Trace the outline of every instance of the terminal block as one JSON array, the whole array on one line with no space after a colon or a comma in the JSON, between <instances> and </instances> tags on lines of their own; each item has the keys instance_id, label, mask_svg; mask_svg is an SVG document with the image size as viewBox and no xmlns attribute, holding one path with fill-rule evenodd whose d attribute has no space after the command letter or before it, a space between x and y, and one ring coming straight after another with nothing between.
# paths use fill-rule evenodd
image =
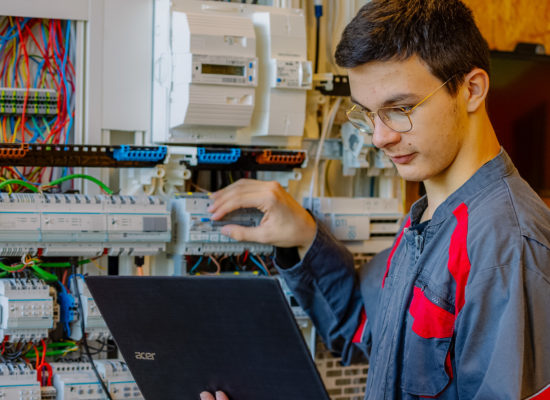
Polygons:
<instances>
[{"instance_id":1,"label":"terminal block","mask_svg":"<svg viewBox=\"0 0 550 400\"><path fill-rule=\"evenodd\" d=\"M25 111L26 115L40 115L44 116L55 115L58 113L58 95L56 91L52 89L36 89L14 88L8 88L4 87L0 89L0 115L22 115L25 103L25 98L27 99Z\"/></svg>"},{"instance_id":2,"label":"terminal block","mask_svg":"<svg viewBox=\"0 0 550 400\"><path fill-rule=\"evenodd\" d=\"M0 399L5 400L41 400L41 392L39 383L37 380L37 372L29 367L26 363L0 363Z\"/></svg>"},{"instance_id":3,"label":"terminal block","mask_svg":"<svg viewBox=\"0 0 550 400\"><path fill-rule=\"evenodd\" d=\"M43 281L36 279L0 279L0 306L1 312L0 337L7 337L10 342L25 341L32 341L36 342L40 340L48 337L48 330L53 328L54 316L54 300L50 294L50 287Z\"/></svg>"},{"instance_id":4,"label":"terminal block","mask_svg":"<svg viewBox=\"0 0 550 400\"><path fill-rule=\"evenodd\" d=\"M133 146L126 145L122 145L113 151L113 158L118 161L132 161L155 162L159 162L163 161L166 156L167 152L167 146L153 146L149 148L144 148L134 149Z\"/></svg>"},{"instance_id":5,"label":"terminal block","mask_svg":"<svg viewBox=\"0 0 550 400\"><path fill-rule=\"evenodd\" d=\"M42 386L40 389L41 394L40 399L41 400L57 400L57 391L54 386Z\"/></svg>"},{"instance_id":6,"label":"terminal block","mask_svg":"<svg viewBox=\"0 0 550 400\"><path fill-rule=\"evenodd\" d=\"M112 337L103 318L82 277L79 275L71 279L71 294L76 296L76 292L80 294L80 298L73 297L73 312L69 315L72 315L72 321L68 321L70 333L67 335L73 340L78 341L82 339L82 330L81 325L83 320L87 339L92 341L95 340L105 340ZM82 307L83 315L80 315L80 309L79 302L82 302ZM78 285L78 291L76 290L75 285Z\"/></svg>"},{"instance_id":7,"label":"terminal block","mask_svg":"<svg viewBox=\"0 0 550 400\"><path fill-rule=\"evenodd\" d=\"M13 160L20 159L25 157L29 150L29 144L24 144L6 147L3 143L0 148L0 158L10 159Z\"/></svg>"},{"instance_id":8,"label":"terminal block","mask_svg":"<svg viewBox=\"0 0 550 400\"><path fill-rule=\"evenodd\" d=\"M95 364L100 375L107 385L110 394L113 399L140 400L145 400L139 389L126 363L121 360L96 360Z\"/></svg>"},{"instance_id":9,"label":"terminal block","mask_svg":"<svg viewBox=\"0 0 550 400\"><path fill-rule=\"evenodd\" d=\"M150 196L136 196L100 195L92 196L76 194L14 194L0 193L0 256L20 256L26 254L38 254L44 256L79 256L92 257L106 254L115 256L124 254L133 255L151 255L164 251L166 243L170 241L171 233L169 204L160 197Z\"/></svg>"},{"instance_id":10,"label":"terminal block","mask_svg":"<svg viewBox=\"0 0 550 400\"><path fill-rule=\"evenodd\" d=\"M51 364L54 375L52 380L57 391L57 400L102 400L106 399L105 393L89 362L55 362Z\"/></svg>"},{"instance_id":11,"label":"terminal block","mask_svg":"<svg viewBox=\"0 0 550 400\"><path fill-rule=\"evenodd\" d=\"M177 198L172 201L172 218L174 223L173 232L174 232L170 250L172 254L200 255L209 254L218 254L235 255L242 254L247 250L254 254L271 254L274 248L269 245L251 242L238 242L221 234L221 229L224 225L235 224L251 227L259 225L264 215L256 209L243 209L237 210L227 215L220 221L211 220L211 215L207 210L211 203L209 196L195 193Z\"/></svg>"},{"instance_id":12,"label":"terminal block","mask_svg":"<svg viewBox=\"0 0 550 400\"><path fill-rule=\"evenodd\" d=\"M237 162L241 155L241 150L236 148L226 149L209 149L202 147L198 147L197 152L198 164L231 164Z\"/></svg>"},{"instance_id":13,"label":"terminal block","mask_svg":"<svg viewBox=\"0 0 550 400\"><path fill-rule=\"evenodd\" d=\"M167 146L142 146L126 145L114 146L92 145L46 144L34 144L0 143L0 166L13 166L15 158L18 166L75 167L103 167L126 168L152 168L164 162L167 152Z\"/></svg>"},{"instance_id":14,"label":"terminal block","mask_svg":"<svg viewBox=\"0 0 550 400\"><path fill-rule=\"evenodd\" d=\"M275 164L279 165L286 164L294 165L299 168L306 159L305 152L301 152L289 153L288 151L284 152L278 152L270 150L265 150L255 158L258 164Z\"/></svg>"}]
</instances>

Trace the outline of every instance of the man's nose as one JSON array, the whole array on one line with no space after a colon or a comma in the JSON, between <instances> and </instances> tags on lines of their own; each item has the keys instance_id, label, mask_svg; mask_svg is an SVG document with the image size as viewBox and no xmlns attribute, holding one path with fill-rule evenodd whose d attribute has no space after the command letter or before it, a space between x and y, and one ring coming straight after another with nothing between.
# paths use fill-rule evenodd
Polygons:
<instances>
[{"instance_id":1,"label":"man's nose","mask_svg":"<svg viewBox=\"0 0 550 400\"><path fill-rule=\"evenodd\" d=\"M401 133L395 131L384 124L377 115L375 119L374 129L373 133L372 140L373 145L380 149L393 145L397 143L401 140Z\"/></svg>"}]
</instances>

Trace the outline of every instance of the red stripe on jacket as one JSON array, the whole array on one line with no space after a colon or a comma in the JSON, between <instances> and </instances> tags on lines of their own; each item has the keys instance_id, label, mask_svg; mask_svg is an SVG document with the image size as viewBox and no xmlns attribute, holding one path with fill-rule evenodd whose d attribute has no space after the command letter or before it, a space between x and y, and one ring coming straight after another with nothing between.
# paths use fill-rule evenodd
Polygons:
<instances>
[{"instance_id":1,"label":"red stripe on jacket","mask_svg":"<svg viewBox=\"0 0 550 400\"><path fill-rule=\"evenodd\" d=\"M452 212L457 220L457 224L451 238L449 249L448 269L456 282L455 305L455 317L457 317L465 302L465 289L469 275L471 266L468 255L467 250L468 218L468 208L463 202Z\"/></svg>"},{"instance_id":2,"label":"red stripe on jacket","mask_svg":"<svg viewBox=\"0 0 550 400\"><path fill-rule=\"evenodd\" d=\"M527 398L526 400L550 400L550 385L547 386L539 392L532 396Z\"/></svg>"},{"instance_id":3,"label":"red stripe on jacket","mask_svg":"<svg viewBox=\"0 0 550 400\"><path fill-rule=\"evenodd\" d=\"M360 322L358 327L356 330L352 339L352 343L361 343L364 331L366 327L367 318L366 313L364 309L362 309L361 312L360 318Z\"/></svg>"},{"instance_id":4,"label":"red stripe on jacket","mask_svg":"<svg viewBox=\"0 0 550 400\"><path fill-rule=\"evenodd\" d=\"M409 227L410 227L411 223L410 217L409 217L403 229L396 240L396 241L391 251L387 261L386 271L385 272L382 283L382 288L384 288L385 282L386 277L387 277L389 272L392 259L395 252L400 243L401 240L405 229Z\"/></svg>"}]
</instances>

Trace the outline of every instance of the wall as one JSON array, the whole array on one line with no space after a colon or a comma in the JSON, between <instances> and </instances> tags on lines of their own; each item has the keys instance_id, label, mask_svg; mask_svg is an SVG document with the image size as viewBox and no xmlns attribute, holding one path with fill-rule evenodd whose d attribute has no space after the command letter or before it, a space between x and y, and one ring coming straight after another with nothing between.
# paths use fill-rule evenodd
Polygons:
<instances>
[{"instance_id":1,"label":"wall","mask_svg":"<svg viewBox=\"0 0 550 400\"><path fill-rule=\"evenodd\" d=\"M463 0L473 11L476 21L483 35L487 40L491 49L506 51L512 51L518 41L542 43L546 46L546 53L550 53L550 2L545 1L537 2L530 0L494 0L490 1L470 0Z\"/></svg>"}]
</instances>

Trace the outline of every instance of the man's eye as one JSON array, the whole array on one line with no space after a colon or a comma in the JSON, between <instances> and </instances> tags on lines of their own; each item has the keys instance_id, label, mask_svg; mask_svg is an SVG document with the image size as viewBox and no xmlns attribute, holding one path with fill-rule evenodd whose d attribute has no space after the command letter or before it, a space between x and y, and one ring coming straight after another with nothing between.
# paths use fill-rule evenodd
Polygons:
<instances>
[{"instance_id":1,"label":"man's eye","mask_svg":"<svg viewBox=\"0 0 550 400\"><path fill-rule=\"evenodd\" d=\"M413 107L414 106L400 106L398 107L397 107L400 111L405 112L411 111Z\"/></svg>"}]
</instances>

